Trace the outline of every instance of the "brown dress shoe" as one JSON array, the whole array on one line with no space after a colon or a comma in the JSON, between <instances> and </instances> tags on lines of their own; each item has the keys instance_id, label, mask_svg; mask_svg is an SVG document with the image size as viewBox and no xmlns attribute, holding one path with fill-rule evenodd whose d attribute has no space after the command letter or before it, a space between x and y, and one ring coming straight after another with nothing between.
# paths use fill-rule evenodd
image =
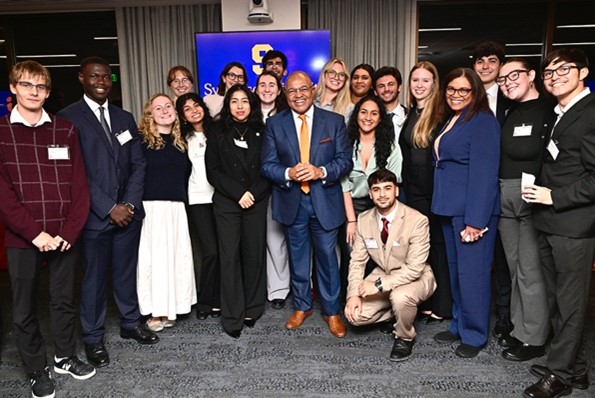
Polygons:
<instances>
[{"instance_id":1,"label":"brown dress shoe","mask_svg":"<svg viewBox=\"0 0 595 398\"><path fill-rule=\"evenodd\" d=\"M304 311L296 310L288 319L285 325L286 329L293 330L299 328L308 317L312 315L312 310Z\"/></svg>"},{"instance_id":2,"label":"brown dress shoe","mask_svg":"<svg viewBox=\"0 0 595 398\"><path fill-rule=\"evenodd\" d=\"M323 318L328 325L330 330L331 334L338 338L343 338L346 334L346 329L339 315L333 315L331 316L323 316Z\"/></svg>"}]
</instances>

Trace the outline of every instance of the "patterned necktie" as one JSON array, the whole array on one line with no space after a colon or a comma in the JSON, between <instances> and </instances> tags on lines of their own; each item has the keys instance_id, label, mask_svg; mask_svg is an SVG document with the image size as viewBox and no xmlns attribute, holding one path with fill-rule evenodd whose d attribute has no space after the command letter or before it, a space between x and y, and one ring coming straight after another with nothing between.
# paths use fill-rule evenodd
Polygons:
<instances>
[{"instance_id":1,"label":"patterned necktie","mask_svg":"<svg viewBox=\"0 0 595 398\"><path fill-rule=\"evenodd\" d=\"M386 244L388 238L389 232L389 220L383 217L382 216L381 220L383 223L383 227L381 233L381 239L384 245L385 244Z\"/></svg>"},{"instance_id":2,"label":"patterned necktie","mask_svg":"<svg viewBox=\"0 0 595 398\"><path fill-rule=\"evenodd\" d=\"M300 163L309 163L310 157L310 143L309 130L305 114L299 115L299 117L302 121L300 132ZM309 182L304 180L301 184L301 190L306 194L310 192Z\"/></svg>"},{"instance_id":3,"label":"patterned necktie","mask_svg":"<svg viewBox=\"0 0 595 398\"><path fill-rule=\"evenodd\" d=\"M108 139L108 141L112 146L112 136L110 128L105 118L104 111L105 113L105 108L102 106L99 107L100 117L100 122Z\"/></svg>"}]
</instances>

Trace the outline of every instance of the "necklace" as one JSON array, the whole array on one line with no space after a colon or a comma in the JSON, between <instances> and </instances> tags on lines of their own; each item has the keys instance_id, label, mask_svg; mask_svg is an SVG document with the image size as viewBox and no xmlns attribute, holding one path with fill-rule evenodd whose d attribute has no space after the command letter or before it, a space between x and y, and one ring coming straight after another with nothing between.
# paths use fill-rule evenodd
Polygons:
<instances>
[{"instance_id":1,"label":"necklace","mask_svg":"<svg viewBox=\"0 0 595 398\"><path fill-rule=\"evenodd\" d=\"M417 117L419 117L423 111L423 108L415 108L415 112Z\"/></svg>"},{"instance_id":2,"label":"necklace","mask_svg":"<svg viewBox=\"0 0 595 398\"><path fill-rule=\"evenodd\" d=\"M234 128L238 135L240 141L245 141L245 137L248 132L248 128L244 128L246 129L241 134L237 127L236 127Z\"/></svg>"}]
</instances>

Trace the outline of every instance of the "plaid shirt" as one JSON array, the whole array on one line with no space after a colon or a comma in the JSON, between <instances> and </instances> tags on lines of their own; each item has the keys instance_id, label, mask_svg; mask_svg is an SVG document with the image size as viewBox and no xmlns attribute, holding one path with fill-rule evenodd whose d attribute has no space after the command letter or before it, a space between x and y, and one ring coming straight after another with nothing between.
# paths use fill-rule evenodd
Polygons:
<instances>
[{"instance_id":1,"label":"plaid shirt","mask_svg":"<svg viewBox=\"0 0 595 398\"><path fill-rule=\"evenodd\" d=\"M0 220L6 225L6 247L29 248L34 247L32 242L42 231L54 236L59 235L73 245L79 236L86 221L89 211L89 191L85 169L76 131L71 123L63 119L52 116L42 118L41 123L35 126L28 126L20 122L11 123L10 115L0 118ZM69 147L69 159L61 160L49 160L49 150L51 146Z\"/></svg>"}]
</instances>

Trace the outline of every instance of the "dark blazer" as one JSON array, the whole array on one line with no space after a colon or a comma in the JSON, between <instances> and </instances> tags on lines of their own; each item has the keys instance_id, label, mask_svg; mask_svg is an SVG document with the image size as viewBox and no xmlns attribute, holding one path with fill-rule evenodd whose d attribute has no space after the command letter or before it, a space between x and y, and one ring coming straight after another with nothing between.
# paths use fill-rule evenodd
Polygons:
<instances>
[{"instance_id":1,"label":"dark blazer","mask_svg":"<svg viewBox=\"0 0 595 398\"><path fill-rule=\"evenodd\" d=\"M319 167L325 167L327 174L325 180L310 181L310 193L317 218L324 229L331 230L343 224L345 220L343 197L340 181L341 177L348 174L353 167L352 156L352 148L348 140L343 116L315 107L312 124L312 134L310 142L310 163ZM291 225L296 218L300 202L301 186L285 179L285 171L300 162L299 144L292 111L288 109L267 120L262 151L262 174L273 183L273 196L272 207L273 219L285 225Z\"/></svg>"},{"instance_id":2,"label":"dark blazer","mask_svg":"<svg viewBox=\"0 0 595 398\"><path fill-rule=\"evenodd\" d=\"M434 189L432 201L432 212L438 215L451 216L464 216L464 224L477 228L483 228L488 225L491 216L498 215L500 211L499 181L498 179L500 151L500 128L495 118L491 112L481 111L468 121L462 122L467 113L466 109L449 131L440 138L439 145L439 159L436 158L436 151L432 151L436 162L436 168L434 178Z\"/></svg>"},{"instance_id":3,"label":"dark blazer","mask_svg":"<svg viewBox=\"0 0 595 398\"><path fill-rule=\"evenodd\" d=\"M250 191L257 202L268 198L270 193L270 184L260 173L260 156L263 137L262 132L251 131L247 136L248 149L242 149L235 145L232 132L227 130L223 122L218 122L212 129L205 156L205 162L208 182L216 189L213 201L217 201L217 196L223 196L231 201L240 208L238 202L246 191Z\"/></svg>"},{"instance_id":4,"label":"dark blazer","mask_svg":"<svg viewBox=\"0 0 595 398\"><path fill-rule=\"evenodd\" d=\"M551 127L546 136L550 135L559 150L556 161L546 150L541 175L541 185L551 189L553 205L549 206L541 205L533 205L533 224L538 230L555 235L577 238L595 237L595 93L592 93L572 106L562 117L551 133ZM555 120L555 114L553 120L549 125L553 127Z\"/></svg>"},{"instance_id":5,"label":"dark blazer","mask_svg":"<svg viewBox=\"0 0 595 398\"><path fill-rule=\"evenodd\" d=\"M131 114L111 104L108 106L113 137L111 146L99 121L82 97L78 102L74 103L60 111L58 115L71 121L78 130L80 143L84 158L89 182L91 202L91 210L84 229L100 231L110 226L109 213L116 203L130 203L135 206L135 218L140 219L144 216L142 201L146 161L142 150L140 138L134 118ZM133 138L122 146L115 136L128 130Z\"/></svg>"},{"instance_id":6,"label":"dark blazer","mask_svg":"<svg viewBox=\"0 0 595 398\"><path fill-rule=\"evenodd\" d=\"M514 102L507 98L506 98L500 89L498 89L497 99L496 112L496 118L500 126L503 126L509 111Z\"/></svg>"}]
</instances>

